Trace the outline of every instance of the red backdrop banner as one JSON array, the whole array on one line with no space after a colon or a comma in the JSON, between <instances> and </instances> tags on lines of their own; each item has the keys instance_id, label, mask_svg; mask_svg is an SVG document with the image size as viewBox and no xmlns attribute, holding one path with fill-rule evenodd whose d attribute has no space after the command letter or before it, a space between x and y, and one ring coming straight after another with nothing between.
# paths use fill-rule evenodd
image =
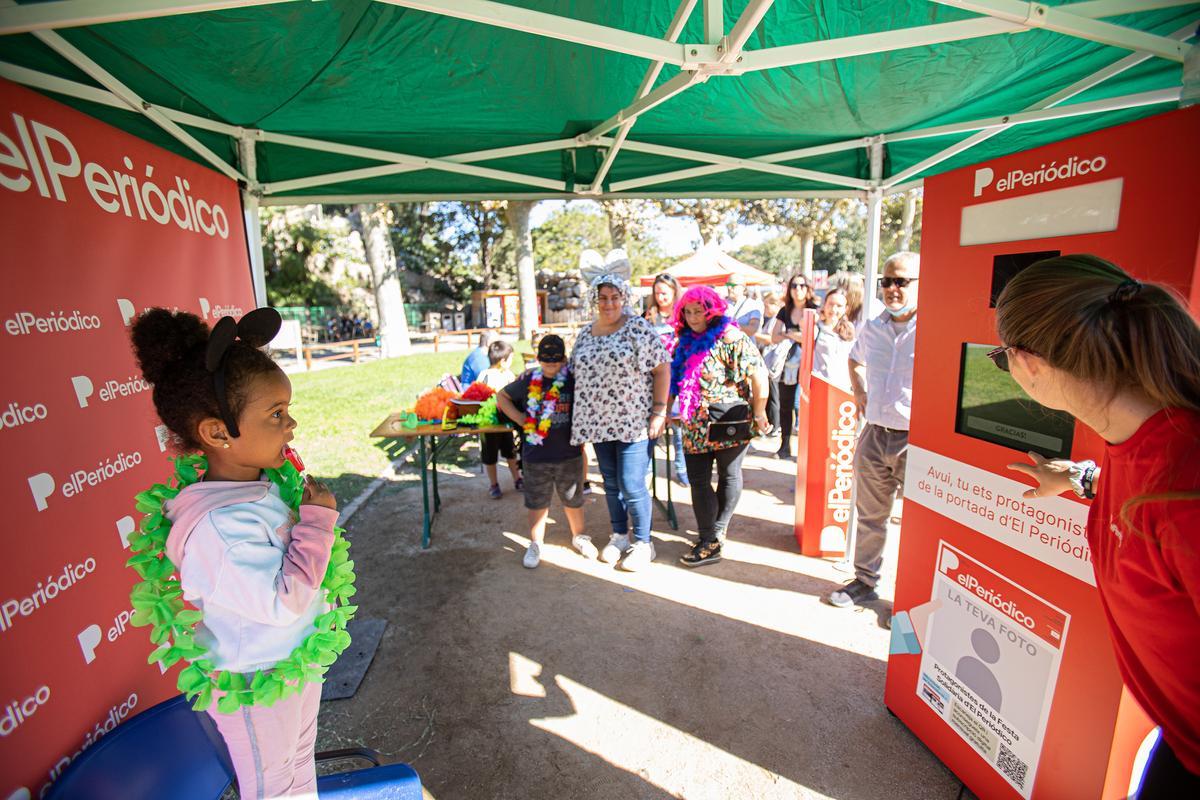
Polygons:
<instances>
[{"instance_id":1,"label":"red backdrop banner","mask_svg":"<svg viewBox=\"0 0 1200 800\"><path fill-rule=\"evenodd\" d=\"M166 439L129 347L128 328L135 316L150 306L177 308L211 320L255 307L238 187L224 176L144 142L34 92L0 80L0 236L9 246L0 289L0 360L6 371L0 402L0 493L10 514L5 557L0 562L0 643L3 653L0 692L0 797L40 797L71 760L123 720L174 694L174 670L165 676L145 659L151 650L147 629L130 629L129 591L138 576L126 566L128 537L138 521L132 495L168 474Z\"/></svg>"},{"instance_id":2,"label":"red backdrop banner","mask_svg":"<svg viewBox=\"0 0 1200 800\"><path fill-rule=\"evenodd\" d=\"M839 557L845 555L848 529L853 507L853 458L857 436L857 416L853 395L817 376L811 376L808 391L801 395L798 433L795 534L802 554L815 557Z\"/></svg>"}]
</instances>

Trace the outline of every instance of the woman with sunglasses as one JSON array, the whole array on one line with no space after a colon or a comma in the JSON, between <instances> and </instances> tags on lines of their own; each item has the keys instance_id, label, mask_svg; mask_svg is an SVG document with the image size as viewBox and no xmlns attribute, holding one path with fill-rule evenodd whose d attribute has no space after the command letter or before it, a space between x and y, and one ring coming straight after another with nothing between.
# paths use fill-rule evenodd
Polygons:
<instances>
[{"instance_id":1,"label":"woman with sunglasses","mask_svg":"<svg viewBox=\"0 0 1200 800\"><path fill-rule=\"evenodd\" d=\"M1003 346L989 354L1037 403L1068 412L1098 433L1106 442L1102 464L1045 459L1030 452L1033 463L1009 465L1038 482L1025 496L1047 498L1070 490L1092 500L1086 529L1100 597L1123 681L1163 734L1146 768L1138 798L1200 796L1200 570L1200 328L1172 289L1135 280L1116 265L1092 255L1071 255L1038 262L1015 276L997 299L997 329Z\"/></svg>"},{"instance_id":2,"label":"woman with sunglasses","mask_svg":"<svg viewBox=\"0 0 1200 800\"><path fill-rule=\"evenodd\" d=\"M781 444L776 454L779 459L792 460L791 439L795 421L798 377L801 356L802 324L806 310L818 308L812 288L804 274L795 274L789 280L786 287L783 307L775 317L781 324L776 327L772 335L772 344L777 344L786 339L792 341L783 372L778 382L779 418L781 433Z\"/></svg>"}]
</instances>

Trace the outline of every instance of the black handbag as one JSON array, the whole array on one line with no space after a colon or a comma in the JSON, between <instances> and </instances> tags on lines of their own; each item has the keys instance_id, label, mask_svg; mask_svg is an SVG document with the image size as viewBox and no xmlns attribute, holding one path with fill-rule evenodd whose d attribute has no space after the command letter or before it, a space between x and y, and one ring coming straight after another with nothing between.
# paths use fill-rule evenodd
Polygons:
<instances>
[{"instance_id":1,"label":"black handbag","mask_svg":"<svg viewBox=\"0 0 1200 800\"><path fill-rule=\"evenodd\" d=\"M745 442L753 438L753 423L750 405L742 401L710 404L708 408L709 418L707 434L707 441L716 444L725 444Z\"/></svg>"}]
</instances>

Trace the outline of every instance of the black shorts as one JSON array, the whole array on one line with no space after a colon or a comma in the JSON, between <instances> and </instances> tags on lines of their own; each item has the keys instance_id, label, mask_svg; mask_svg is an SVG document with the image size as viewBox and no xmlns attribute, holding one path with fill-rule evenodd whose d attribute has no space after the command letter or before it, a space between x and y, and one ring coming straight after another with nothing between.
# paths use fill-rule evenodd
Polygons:
<instances>
[{"instance_id":1,"label":"black shorts","mask_svg":"<svg viewBox=\"0 0 1200 800\"><path fill-rule=\"evenodd\" d=\"M516 450L514 444L514 438L512 432L490 433L481 435L481 462L485 465L496 465L498 461L498 455L502 455L506 460L516 459Z\"/></svg>"},{"instance_id":2,"label":"black shorts","mask_svg":"<svg viewBox=\"0 0 1200 800\"><path fill-rule=\"evenodd\" d=\"M564 506L568 508L580 508L583 504L583 481L584 477L582 455L564 461L550 462L535 462L525 461L523 470L525 507L532 510L549 509L556 489Z\"/></svg>"}]
</instances>

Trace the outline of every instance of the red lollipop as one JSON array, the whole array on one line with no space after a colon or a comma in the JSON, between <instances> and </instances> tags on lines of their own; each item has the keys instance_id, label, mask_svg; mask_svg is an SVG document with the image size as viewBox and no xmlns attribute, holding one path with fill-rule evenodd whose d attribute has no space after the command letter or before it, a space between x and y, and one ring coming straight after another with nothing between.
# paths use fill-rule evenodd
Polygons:
<instances>
[{"instance_id":1,"label":"red lollipop","mask_svg":"<svg viewBox=\"0 0 1200 800\"><path fill-rule=\"evenodd\" d=\"M289 445L284 447L283 454L287 461L291 463L295 467L297 471L303 473L305 469L304 464L297 451Z\"/></svg>"}]
</instances>

